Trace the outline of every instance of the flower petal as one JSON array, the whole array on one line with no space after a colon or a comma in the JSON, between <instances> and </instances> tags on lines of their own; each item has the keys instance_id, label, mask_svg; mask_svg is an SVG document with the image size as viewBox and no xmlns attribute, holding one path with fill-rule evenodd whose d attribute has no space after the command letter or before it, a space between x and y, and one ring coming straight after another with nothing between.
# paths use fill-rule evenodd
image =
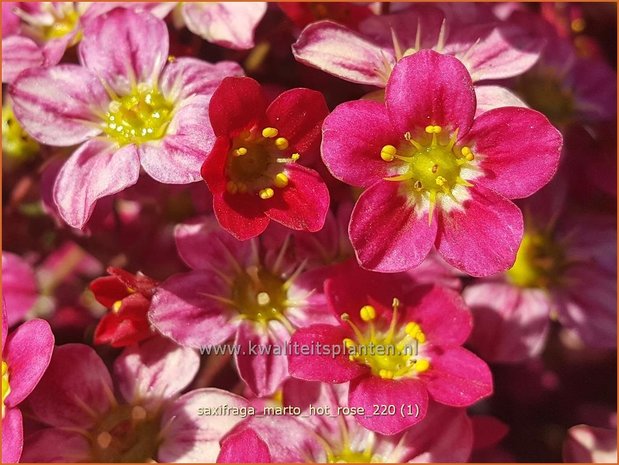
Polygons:
<instances>
[{"instance_id":1,"label":"flower petal","mask_svg":"<svg viewBox=\"0 0 619 465\"><path fill-rule=\"evenodd\" d=\"M6 309L8 321L8 325L12 326L23 319L25 315L33 306L38 297L37 283L34 271L28 262L17 255L9 252L2 252L2 296Z\"/></svg>"},{"instance_id":2,"label":"flower petal","mask_svg":"<svg viewBox=\"0 0 619 465\"><path fill-rule=\"evenodd\" d=\"M216 141L210 123L208 113L208 96L193 96L183 101L177 107L173 118L168 127L166 135L160 140L143 144L139 148L141 165L152 178L164 184L187 184L201 180L201 167Z\"/></svg>"},{"instance_id":3,"label":"flower petal","mask_svg":"<svg viewBox=\"0 0 619 465\"><path fill-rule=\"evenodd\" d=\"M270 199L264 200L265 213L267 217L291 229L314 232L319 231L323 227L329 208L329 192L326 185L317 172L303 166L291 163L286 165L283 171L287 176L289 181L288 185L282 189L275 189L275 195Z\"/></svg>"},{"instance_id":4,"label":"flower petal","mask_svg":"<svg viewBox=\"0 0 619 465\"><path fill-rule=\"evenodd\" d=\"M526 103L509 90L507 88L495 85L479 85L475 87L477 103L475 118L492 109L506 107L517 107L528 108Z\"/></svg>"},{"instance_id":5,"label":"flower petal","mask_svg":"<svg viewBox=\"0 0 619 465\"><path fill-rule=\"evenodd\" d=\"M221 227L230 233L237 239L242 241L250 239L258 236L265 231L270 221L264 212L265 205L264 200L260 199L257 195L243 194L238 193L233 195L226 192L221 195L213 195L213 210Z\"/></svg>"},{"instance_id":6,"label":"flower petal","mask_svg":"<svg viewBox=\"0 0 619 465\"><path fill-rule=\"evenodd\" d=\"M140 174L140 165L135 145L128 145L120 149L105 139L94 139L85 143L74 152L66 162L60 171L56 180L53 193L55 202L62 217L70 226L77 228L83 228L93 212L97 200L121 191L137 182Z\"/></svg>"},{"instance_id":7,"label":"flower petal","mask_svg":"<svg viewBox=\"0 0 619 465\"><path fill-rule=\"evenodd\" d=\"M343 340L350 335L340 327L322 324L318 324L297 330L293 335L290 341L291 346L294 350L288 356L289 372L292 377L309 381L319 381L331 383L343 383L368 372L367 367L349 361L344 352ZM342 350L341 354L330 353L326 354L322 351L312 351L317 342L323 347L329 347L331 352L338 347Z\"/></svg>"},{"instance_id":8,"label":"flower petal","mask_svg":"<svg viewBox=\"0 0 619 465\"><path fill-rule=\"evenodd\" d=\"M277 322L270 324L264 330L258 325L250 322L240 324L235 341L235 345L241 348L241 353L235 356L236 365L240 377L257 396L262 397L272 395L280 386L283 381L288 375L288 364L284 352L284 343L289 337L287 330ZM251 353L249 347L256 347L257 354ZM272 351L267 354L264 349ZM273 351L281 351L274 354Z\"/></svg>"},{"instance_id":9,"label":"flower petal","mask_svg":"<svg viewBox=\"0 0 619 465\"><path fill-rule=\"evenodd\" d=\"M64 427L71 426L86 428L93 426L96 419L90 415L99 416L109 410L113 396L113 386L111 377L104 363L91 347L81 344L66 344L55 348L51 361L43 377L29 398L29 405L36 419L50 426Z\"/></svg>"},{"instance_id":10,"label":"flower petal","mask_svg":"<svg viewBox=\"0 0 619 465\"><path fill-rule=\"evenodd\" d=\"M54 346L54 336L48 323L41 319L34 319L22 324L9 335L4 350L4 359L8 365L10 372L10 393L6 400L6 406L15 407L30 394L39 382L50 362Z\"/></svg>"},{"instance_id":11,"label":"flower petal","mask_svg":"<svg viewBox=\"0 0 619 465\"><path fill-rule=\"evenodd\" d=\"M209 105L209 115L214 132L218 136L232 137L244 130L252 127L264 118L267 105L259 83L253 79L245 77L226 77L214 92Z\"/></svg>"},{"instance_id":12,"label":"flower petal","mask_svg":"<svg viewBox=\"0 0 619 465\"><path fill-rule=\"evenodd\" d=\"M91 450L91 444L82 434L72 431L64 431L60 429L52 428L46 428L37 431L27 436L22 459L25 462L37 463L38 462L52 463L63 462L86 462L93 460Z\"/></svg>"},{"instance_id":13,"label":"flower petal","mask_svg":"<svg viewBox=\"0 0 619 465\"><path fill-rule=\"evenodd\" d=\"M19 409L10 408L6 410L6 414L2 419L2 463L19 463L22 453L24 439L23 436L23 424L22 415Z\"/></svg>"},{"instance_id":14,"label":"flower petal","mask_svg":"<svg viewBox=\"0 0 619 465\"><path fill-rule=\"evenodd\" d=\"M211 271L196 271L174 275L159 285L152 301L149 317L152 324L164 335L184 346L196 348L220 344L229 339L236 330L237 324L230 322L233 313L232 309L219 301L216 297L229 298L230 289L228 284L220 277Z\"/></svg>"},{"instance_id":15,"label":"flower petal","mask_svg":"<svg viewBox=\"0 0 619 465\"><path fill-rule=\"evenodd\" d=\"M215 409L219 407L234 409L248 407L248 402L241 397L219 389L211 388L194 390L182 396L163 412L161 425L169 425L159 449L157 458L159 462L199 463L208 462L214 463L220 451L219 442L227 432L231 430L243 418L239 415L229 414L204 416L199 414L200 409Z\"/></svg>"},{"instance_id":16,"label":"flower petal","mask_svg":"<svg viewBox=\"0 0 619 465\"><path fill-rule=\"evenodd\" d=\"M123 8L116 8L111 11L89 20L84 28L84 36L79 45L79 55L81 63L101 78L119 95L127 95L133 87L139 83L155 85L168 57L169 44L168 31L165 22L145 11L140 12Z\"/></svg>"},{"instance_id":17,"label":"flower petal","mask_svg":"<svg viewBox=\"0 0 619 465\"><path fill-rule=\"evenodd\" d=\"M26 37L16 35L2 39L2 83L12 83L20 73L27 69L42 66L44 59L43 53L38 45L32 40Z\"/></svg>"},{"instance_id":18,"label":"flower petal","mask_svg":"<svg viewBox=\"0 0 619 465\"><path fill-rule=\"evenodd\" d=\"M271 457L267 443L260 438L251 428L244 428L236 432L227 435L221 443L221 450L216 463L271 463Z\"/></svg>"},{"instance_id":19,"label":"flower petal","mask_svg":"<svg viewBox=\"0 0 619 465\"><path fill-rule=\"evenodd\" d=\"M434 219L430 225L427 213L419 214L411 204L408 197L399 192L400 186L398 182L379 181L370 187L359 197L352 214L349 229L350 238L358 260L362 267L370 270L382 272L393 272L404 271L419 265L428 254L436 237L437 223Z\"/></svg>"},{"instance_id":20,"label":"flower petal","mask_svg":"<svg viewBox=\"0 0 619 465\"><path fill-rule=\"evenodd\" d=\"M182 5L183 18L189 30L210 42L225 47L236 49L251 49L254 45L254 30L266 12L267 2L216 2L211 3L205 2L189 2Z\"/></svg>"},{"instance_id":21,"label":"flower petal","mask_svg":"<svg viewBox=\"0 0 619 465\"><path fill-rule=\"evenodd\" d=\"M393 165L385 162L380 156L382 148L386 145L393 145L403 139L403 134L398 134L391 124L384 104L366 100L360 100L341 104L325 119L323 126L322 157L325 164L334 177L348 184L360 187L367 187L375 182L395 173Z\"/></svg>"},{"instance_id":22,"label":"flower petal","mask_svg":"<svg viewBox=\"0 0 619 465\"><path fill-rule=\"evenodd\" d=\"M475 181L493 190L508 198L521 198L529 196L548 183L557 170L562 146L562 137L559 131L553 127L545 116L537 111L525 108L508 107L491 110L476 118L471 130L464 140L481 159L481 165L484 175Z\"/></svg>"},{"instance_id":23,"label":"flower petal","mask_svg":"<svg viewBox=\"0 0 619 465\"><path fill-rule=\"evenodd\" d=\"M423 50L399 61L390 77L386 90L385 99L390 118L395 127L403 134L409 131L413 132L422 130L428 125L438 125L452 133L458 129L460 137L467 133L472 124L476 106L475 94L471 79L465 67L458 59L429 50Z\"/></svg>"},{"instance_id":24,"label":"flower petal","mask_svg":"<svg viewBox=\"0 0 619 465\"><path fill-rule=\"evenodd\" d=\"M348 403L349 407L363 407L366 415L360 415L356 417L360 424L369 430L388 435L396 434L422 421L426 415L428 407L428 393L425 386L420 380L414 379L389 380L374 376L367 376L351 382ZM384 407L388 408L393 405L395 409L395 414L388 414Z\"/></svg>"},{"instance_id":25,"label":"flower petal","mask_svg":"<svg viewBox=\"0 0 619 465\"><path fill-rule=\"evenodd\" d=\"M440 212L436 246L443 258L451 265L475 277L487 276L505 271L513 265L523 234L523 221L522 214L518 207L502 196L480 186L468 189L473 197L463 203L463 210L453 210L449 212Z\"/></svg>"},{"instance_id":26,"label":"flower petal","mask_svg":"<svg viewBox=\"0 0 619 465\"><path fill-rule=\"evenodd\" d=\"M472 318L471 313L458 293L449 289L436 286L420 286L407 295L405 303L414 306L406 317L420 324L428 340L434 345L442 347L450 347L462 345L467 340L472 328Z\"/></svg>"},{"instance_id":27,"label":"flower petal","mask_svg":"<svg viewBox=\"0 0 619 465\"><path fill-rule=\"evenodd\" d=\"M490 370L485 362L467 350L459 347L450 349L440 354L432 357L431 368L427 373L431 378L427 385L427 389L434 400L443 404L458 407L465 407L473 404L479 400L492 394L493 390L492 376Z\"/></svg>"},{"instance_id":28,"label":"flower petal","mask_svg":"<svg viewBox=\"0 0 619 465\"><path fill-rule=\"evenodd\" d=\"M14 113L26 131L34 138L43 143L54 146L71 146L87 140L102 133L96 113L107 107L109 99L97 76L85 68L70 63L48 68L32 68L23 72L8 89L12 100Z\"/></svg>"},{"instance_id":29,"label":"flower petal","mask_svg":"<svg viewBox=\"0 0 619 465\"><path fill-rule=\"evenodd\" d=\"M329 112L324 96L319 92L302 88L296 88L281 93L268 107L266 111L267 122L278 129L280 135L288 140L291 148L302 156L305 164L309 164L315 161L319 152L321 137L321 130L323 121Z\"/></svg>"},{"instance_id":30,"label":"flower petal","mask_svg":"<svg viewBox=\"0 0 619 465\"><path fill-rule=\"evenodd\" d=\"M151 399L158 403L163 399L170 399L174 397L190 384L199 370L200 364L200 358L195 350L181 347L169 340L161 337L156 337L148 340L139 345L134 345L124 350L114 363L114 374L118 382L118 387L125 400L131 402L137 399L146 400Z\"/></svg>"},{"instance_id":31,"label":"flower petal","mask_svg":"<svg viewBox=\"0 0 619 465\"><path fill-rule=\"evenodd\" d=\"M385 87L391 69L395 63L395 58L389 50L378 46L369 40L345 26L332 21L318 21L307 26L302 32L292 48L295 59L301 63L319 69L342 79L355 83Z\"/></svg>"},{"instance_id":32,"label":"flower petal","mask_svg":"<svg viewBox=\"0 0 619 465\"><path fill-rule=\"evenodd\" d=\"M510 363L518 363L539 354L543 350L550 323L551 300L544 289L520 289L508 283L498 282L481 282L466 287L463 296L473 312L475 323L473 333L468 344L487 362Z\"/></svg>"},{"instance_id":33,"label":"flower petal","mask_svg":"<svg viewBox=\"0 0 619 465\"><path fill-rule=\"evenodd\" d=\"M165 97L174 102L186 99L194 95L202 95L210 97L225 77L232 76L243 76L243 70L236 62L228 61L224 61L214 64L198 59L186 57L176 58L176 59L165 66L159 82L160 90Z\"/></svg>"}]
</instances>

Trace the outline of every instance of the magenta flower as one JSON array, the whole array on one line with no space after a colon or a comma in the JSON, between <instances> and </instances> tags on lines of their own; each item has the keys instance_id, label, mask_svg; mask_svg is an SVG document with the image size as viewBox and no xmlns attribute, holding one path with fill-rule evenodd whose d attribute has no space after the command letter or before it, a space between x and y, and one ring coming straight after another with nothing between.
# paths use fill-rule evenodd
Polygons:
<instances>
[{"instance_id":1,"label":"magenta flower","mask_svg":"<svg viewBox=\"0 0 619 465\"><path fill-rule=\"evenodd\" d=\"M68 48L78 43L82 37L84 25L93 18L118 6L123 6L138 10L147 10L162 18L174 7L174 3L111 2L91 4L84 2L3 2L2 7L3 24L2 57L2 83L11 83L23 70L35 67L52 66L60 62Z\"/></svg>"},{"instance_id":2,"label":"magenta flower","mask_svg":"<svg viewBox=\"0 0 619 465\"><path fill-rule=\"evenodd\" d=\"M363 407L366 412L373 412L373 405L394 404L397 415L358 416L357 420L368 429L384 434L395 434L423 420L427 412L429 396L441 404L462 407L467 406L492 393L492 379L487 364L460 346L465 342L471 330L471 314L455 291L425 285L419 286L409 276L377 274L357 267L345 274L341 273L326 281L325 290L329 307L341 322L339 326L320 324L298 330L292 337L292 344L301 347L316 344L347 347L339 355L316 351L309 354L299 351L288 356L290 376L304 380L334 383L350 382L348 407Z\"/></svg>"},{"instance_id":3,"label":"magenta flower","mask_svg":"<svg viewBox=\"0 0 619 465\"><path fill-rule=\"evenodd\" d=\"M263 463L267 462L286 463L308 462L321 463L356 463L459 462L467 461L471 452L473 441L473 433L471 421L464 410L432 403L425 421L401 433L390 436L375 433L361 426L354 415L338 414L338 408L345 408L348 390L346 385L332 385L294 380L287 380L283 388L283 406L300 407L301 415L278 417L254 417L240 423L221 441L222 447L217 461L221 463ZM318 415L309 411L310 402L315 407L319 407L329 414Z\"/></svg>"},{"instance_id":4,"label":"magenta flower","mask_svg":"<svg viewBox=\"0 0 619 465\"><path fill-rule=\"evenodd\" d=\"M207 41L225 47L235 49L251 49L254 45L254 31L267 10L267 2L183 2L180 6L182 20L190 31Z\"/></svg>"},{"instance_id":5,"label":"magenta flower","mask_svg":"<svg viewBox=\"0 0 619 465\"><path fill-rule=\"evenodd\" d=\"M617 293L616 278L616 218L612 215L574 212L566 209L565 199L554 183L525 203L525 233L514 264L506 273L475 282L464 290L463 297L472 310L475 320L474 330L469 343L484 359L493 362L516 363L540 354L545 346L551 316L555 315L562 324L571 329L589 346L600 348L615 348L617 341L616 323Z\"/></svg>"},{"instance_id":6,"label":"magenta flower","mask_svg":"<svg viewBox=\"0 0 619 465\"><path fill-rule=\"evenodd\" d=\"M294 230L317 231L323 227L329 204L329 191L318 173L296 162L300 160L311 164L318 156L322 123L329 110L323 96L319 92L300 88L289 90L281 94L267 107L267 101L258 82L248 78L226 78L212 96L209 112L212 126L217 139L202 168L202 175L213 195L213 208L220 225L241 241L260 235L272 220Z\"/></svg>"},{"instance_id":7,"label":"magenta flower","mask_svg":"<svg viewBox=\"0 0 619 465\"><path fill-rule=\"evenodd\" d=\"M491 110L474 119L476 100L469 74L457 59L431 51L422 51L401 60L394 69L386 89L385 104L369 101L355 101L342 104L324 121L322 152L324 162L335 177L349 184L365 188L353 211L349 228L350 238L360 264L366 268L383 272L397 272L417 266L435 245L440 254L449 264L474 276L483 276L506 270L513 264L523 230L522 213L509 199L528 197L548 182L556 171L562 144L561 135L542 114L529 109L508 107Z\"/></svg>"},{"instance_id":8,"label":"magenta flower","mask_svg":"<svg viewBox=\"0 0 619 465\"><path fill-rule=\"evenodd\" d=\"M396 63L403 58L428 49L456 57L466 66L474 82L508 78L522 74L534 65L539 56L545 40L541 37L529 34L517 18L508 22L501 22L478 19L481 23L473 25L460 25L452 18L446 18L443 12L434 6L416 5L394 15L371 16L359 24L359 32L332 21L318 21L306 27L293 46L293 53L299 62L319 69L347 81L385 88ZM500 106L526 106L506 88L485 83L476 87L480 111Z\"/></svg>"},{"instance_id":9,"label":"magenta flower","mask_svg":"<svg viewBox=\"0 0 619 465\"><path fill-rule=\"evenodd\" d=\"M2 463L11 463L18 462L22 454L23 442L23 424L21 410L17 407L30 395L48 367L54 346L54 336L48 323L40 319L31 320L17 327L12 333L8 334L7 316L3 301L2 313Z\"/></svg>"},{"instance_id":10,"label":"magenta flower","mask_svg":"<svg viewBox=\"0 0 619 465\"><path fill-rule=\"evenodd\" d=\"M571 427L568 431L568 435L563 446L563 460L567 463L582 463L586 462L597 463L617 463L617 433L616 429L598 427L582 424Z\"/></svg>"},{"instance_id":11,"label":"magenta flower","mask_svg":"<svg viewBox=\"0 0 619 465\"><path fill-rule=\"evenodd\" d=\"M286 245L278 249L265 250L258 239L242 242L231 237L219 228L213 217L206 220L180 225L176 228L175 234L179 255L193 271L172 276L160 285L153 298L150 311L150 320L157 330L182 345L197 348L211 347L232 340L246 352L234 354L240 376L257 395L271 395L288 375L287 361L281 350L296 328L322 322L333 322L333 316L324 307L321 277L310 273L304 273L305 266L301 264L292 265L284 259ZM250 344L268 348L270 352L250 353Z\"/></svg>"},{"instance_id":12,"label":"magenta flower","mask_svg":"<svg viewBox=\"0 0 619 465\"><path fill-rule=\"evenodd\" d=\"M193 350L181 348L163 338L154 338L140 346L128 347L114 362L115 387L106 366L92 348L81 344L68 344L56 348L47 372L29 399L29 405L35 418L47 427L36 432L30 437L24 452L24 460L32 462L78 461L93 462L143 462L154 460L165 462L187 462L214 461L219 451L218 440L239 421L240 417L222 416L213 421L197 416L198 408L225 405L239 407L248 405L245 399L221 390L208 388L194 390L178 397L193 379L199 369L199 356ZM113 392L121 393L118 398Z\"/></svg>"},{"instance_id":13,"label":"magenta flower","mask_svg":"<svg viewBox=\"0 0 619 465\"><path fill-rule=\"evenodd\" d=\"M32 309L39 295L38 285L34 271L28 262L13 253L2 251L2 296L6 306L7 319L9 327L22 320L28 311Z\"/></svg>"},{"instance_id":14,"label":"magenta flower","mask_svg":"<svg viewBox=\"0 0 619 465\"><path fill-rule=\"evenodd\" d=\"M223 62L215 65L191 58L168 59L168 32L164 22L148 13L117 8L88 22L78 49L82 66L66 64L45 68L32 68L22 72L10 88L15 114L28 133L42 143L59 146L80 145L60 170L54 185L54 198L61 216L71 227L82 228L89 218L98 199L119 192L137 182L141 167L156 181L171 184L185 184L200 180L199 170L214 141L207 114L210 95L224 76L243 74L237 63Z\"/></svg>"}]
</instances>

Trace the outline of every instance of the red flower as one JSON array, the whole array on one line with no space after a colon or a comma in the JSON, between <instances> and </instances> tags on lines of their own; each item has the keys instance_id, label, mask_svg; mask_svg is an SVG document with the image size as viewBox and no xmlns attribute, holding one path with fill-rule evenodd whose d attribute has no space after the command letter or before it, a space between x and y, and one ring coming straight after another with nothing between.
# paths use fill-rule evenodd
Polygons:
<instances>
[{"instance_id":1,"label":"red flower","mask_svg":"<svg viewBox=\"0 0 619 465\"><path fill-rule=\"evenodd\" d=\"M94 279L89 287L98 302L112 311L102 317L95 331L94 340L95 344L108 344L114 347L121 347L128 346L148 338L153 335L148 320L147 315L154 290L159 283L139 272L135 275L119 268L109 267L106 271L111 275Z\"/></svg>"},{"instance_id":2,"label":"red flower","mask_svg":"<svg viewBox=\"0 0 619 465\"><path fill-rule=\"evenodd\" d=\"M260 235L272 220L294 230L317 231L323 227L329 204L329 195L327 187L317 172L299 164L298 160L311 162L318 156L321 137L321 124L329 112L324 97L318 92L303 88L292 89L281 94L268 106L259 84L254 79L229 77L224 79L211 98L209 113L214 132L217 138L213 149L202 166L202 175L213 194L214 212L221 226L241 241Z\"/></svg>"}]
</instances>

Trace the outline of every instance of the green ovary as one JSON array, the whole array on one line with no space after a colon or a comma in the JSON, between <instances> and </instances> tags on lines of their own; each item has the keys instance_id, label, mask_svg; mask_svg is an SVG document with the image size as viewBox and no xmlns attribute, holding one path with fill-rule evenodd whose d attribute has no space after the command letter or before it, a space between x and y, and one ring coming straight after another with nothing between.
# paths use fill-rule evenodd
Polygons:
<instances>
[{"instance_id":1,"label":"green ovary","mask_svg":"<svg viewBox=\"0 0 619 465\"><path fill-rule=\"evenodd\" d=\"M109 105L108 111L105 115L104 132L122 146L133 143L139 145L146 142L160 139L164 137L172 116L173 104L167 101L157 88L145 88L137 85L130 94L113 100Z\"/></svg>"},{"instance_id":2,"label":"green ovary","mask_svg":"<svg viewBox=\"0 0 619 465\"><path fill-rule=\"evenodd\" d=\"M346 447L338 453L334 453L328 454L327 463L370 463L372 460L372 454L370 450L368 450L361 452L357 452L350 449L350 447Z\"/></svg>"},{"instance_id":3,"label":"green ovary","mask_svg":"<svg viewBox=\"0 0 619 465\"><path fill-rule=\"evenodd\" d=\"M254 266L247 269L245 273L239 274L235 280L232 291L232 299L235 309L242 318L266 325L269 321L274 320L282 321L288 304L287 299L287 286L284 280L265 270L261 270Z\"/></svg>"},{"instance_id":4,"label":"green ovary","mask_svg":"<svg viewBox=\"0 0 619 465\"><path fill-rule=\"evenodd\" d=\"M520 287L529 288L549 288L559 283L566 266L565 253L561 246L555 242L549 234L541 233L525 233L514 264L507 274L508 279L514 284Z\"/></svg>"}]
</instances>

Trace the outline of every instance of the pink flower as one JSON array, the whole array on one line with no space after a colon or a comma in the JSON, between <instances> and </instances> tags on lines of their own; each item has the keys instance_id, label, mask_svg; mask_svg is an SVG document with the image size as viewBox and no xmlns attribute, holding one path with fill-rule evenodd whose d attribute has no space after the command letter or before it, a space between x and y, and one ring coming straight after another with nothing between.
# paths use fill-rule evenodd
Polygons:
<instances>
[{"instance_id":1,"label":"pink flower","mask_svg":"<svg viewBox=\"0 0 619 465\"><path fill-rule=\"evenodd\" d=\"M39 295L37 280L33 270L29 263L17 255L12 253L2 251L2 295L6 308L9 327L22 320L28 311L32 309Z\"/></svg>"},{"instance_id":2,"label":"pink flower","mask_svg":"<svg viewBox=\"0 0 619 465\"><path fill-rule=\"evenodd\" d=\"M297 163L299 159L310 163L318 157L321 125L328 111L324 97L318 92L301 88L289 90L281 94L268 106L260 85L251 78L226 78L213 95L209 110L212 126L217 139L202 168L202 175L213 195L213 209L221 226L242 241L261 234L272 220L294 230L319 231L323 226L329 205L329 193L318 173Z\"/></svg>"},{"instance_id":3,"label":"pink flower","mask_svg":"<svg viewBox=\"0 0 619 465\"><path fill-rule=\"evenodd\" d=\"M18 405L32 393L49 364L54 344L54 336L47 321L39 319L31 320L17 327L12 333L8 334L7 316L3 301L2 313L2 463L9 463L18 462L22 454L23 442L23 428L22 415Z\"/></svg>"},{"instance_id":4,"label":"pink flower","mask_svg":"<svg viewBox=\"0 0 619 465\"><path fill-rule=\"evenodd\" d=\"M221 390L208 388L194 390L179 396L193 379L199 369L199 356L193 350L181 348L163 338L154 338L139 346L128 347L114 362L115 386L106 366L92 348L81 344L66 344L55 349L49 368L29 400L29 405L35 418L47 427L31 435L24 450L24 460L32 462L68 461L103 462L143 462L154 460L165 462L213 461L218 456L218 440L239 421L241 417L223 416L213 422L198 416L198 408L225 405L242 408L248 404L245 399Z\"/></svg>"},{"instance_id":5,"label":"pink flower","mask_svg":"<svg viewBox=\"0 0 619 465\"><path fill-rule=\"evenodd\" d=\"M492 378L487 365L473 354L461 347L471 332L471 315L458 294L453 291L427 285L419 286L407 275L390 275L374 273L357 268L346 273L340 273L325 282L325 289L329 308L342 323L338 326L322 324L300 329L293 335L291 342L299 347L316 345L346 347L338 354L315 350L308 355L300 350L289 355L289 369L291 376L304 380L334 383L350 382L348 407L362 407L371 414L374 405L394 405L396 414L360 416L356 418L364 427L383 434L395 434L423 420L427 412L429 396L441 404L462 407L467 406L492 393Z\"/></svg>"},{"instance_id":6,"label":"pink flower","mask_svg":"<svg viewBox=\"0 0 619 465\"><path fill-rule=\"evenodd\" d=\"M401 433L390 436L376 434L360 425L353 415L337 412L342 408L346 408L347 386L288 380L283 386L283 407L299 407L300 415L277 417L269 416L252 418L238 424L223 440L218 462L229 463L302 462L331 463L371 463L378 462L395 463L418 462L458 462L467 461L471 452L473 437L471 421L466 414L466 410L432 404L425 421ZM310 412L309 404L322 410L322 415Z\"/></svg>"},{"instance_id":7,"label":"pink flower","mask_svg":"<svg viewBox=\"0 0 619 465\"><path fill-rule=\"evenodd\" d=\"M611 429L595 427L583 424L572 427L568 431L568 436L564 442L563 451L563 458L565 462L570 463L586 462L599 463L617 463L617 431Z\"/></svg>"},{"instance_id":8,"label":"pink flower","mask_svg":"<svg viewBox=\"0 0 619 465\"><path fill-rule=\"evenodd\" d=\"M427 49L454 56L466 66L474 82L508 78L521 74L534 65L544 44L544 39L530 33L516 20L500 23L481 18L473 25L460 25L452 18L446 18L443 12L434 6L416 5L396 14L370 17L359 24L360 32L356 32L341 24L331 21L318 21L306 27L293 47L295 58L302 63L319 69L347 81L384 88L396 63L405 57ZM476 87L479 103L478 111L503 106L526 106L519 99L506 89L500 86L484 84Z\"/></svg>"},{"instance_id":9,"label":"pink flower","mask_svg":"<svg viewBox=\"0 0 619 465\"><path fill-rule=\"evenodd\" d=\"M173 3L152 4L137 2L98 3L93 5L87 3L65 2L3 2L2 83L11 83L23 70L35 67L52 66L60 62L66 50L81 41L84 25L91 19L118 6L126 6L133 9L150 11L162 18L174 7Z\"/></svg>"},{"instance_id":10,"label":"pink flower","mask_svg":"<svg viewBox=\"0 0 619 465\"><path fill-rule=\"evenodd\" d=\"M561 323L575 331L586 344L593 347L616 348L616 221L614 216L591 213L585 214L565 211L563 193L553 184L525 202L525 232L514 265L504 274L475 282L464 290L463 297L474 313L475 323L470 345L486 360L494 362L515 363L540 354L544 348L552 314L556 315Z\"/></svg>"},{"instance_id":11,"label":"pink flower","mask_svg":"<svg viewBox=\"0 0 619 465\"><path fill-rule=\"evenodd\" d=\"M207 41L225 47L235 49L251 49L254 45L254 31L266 12L267 8L267 2L183 2L180 6L182 20L190 31Z\"/></svg>"},{"instance_id":12,"label":"pink flower","mask_svg":"<svg viewBox=\"0 0 619 465\"><path fill-rule=\"evenodd\" d=\"M149 314L152 324L162 333L182 345L201 349L218 345L234 339L235 346L243 348L243 352L233 354L240 376L255 394L262 395L272 394L288 375L287 359L281 351L295 329L319 322L333 322L333 316L324 307L321 275L306 273L304 264L292 264L285 260L286 244L277 249L266 249L258 239L242 242L233 238L219 228L213 217L177 226L175 233L179 255L193 271L172 276L160 284L153 298ZM269 352L251 353L251 345L267 348Z\"/></svg>"},{"instance_id":13,"label":"pink flower","mask_svg":"<svg viewBox=\"0 0 619 465\"><path fill-rule=\"evenodd\" d=\"M349 184L365 188L353 210L349 230L351 241L360 264L366 268L383 272L397 272L417 266L435 245L440 254L449 264L474 276L485 276L505 270L513 264L523 230L521 211L509 200L529 196L548 182L557 170L562 141L561 136L542 114L529 109L509 107L494 109L474 119L476 103L470 75L457 59L431 51L421 51L400 61L395 67L386 89L385 104L371 101L353 101L338 106L324 122L322 152L324 162L335 177Z\"/></svg>"},{"instance_id":14,"label":"pink flower","mask_svg":"<svg viewBox=\"0 0 619 465\"><path fill-rule=\"evenodd\" d=\"M214 65L192 58L177 58L166 65L168 54L168 32L164 22L148 13L118 8L90 20L84 30L84 38L78 47L82 65L64 64L47 68L32 68L22 72L10 88L15 114L29 134L42 143L59 146L80 145L60 170L54 185L54 199L61 215L69 225L81 229L89 218L98 199L119 192L137 182L141 167L157 181L170 184L185 184L200 180L199 169L214 141L207 114L210 95L224 76L243 74L236 63L224 62Z\"/></svg>"}]
</instances>

